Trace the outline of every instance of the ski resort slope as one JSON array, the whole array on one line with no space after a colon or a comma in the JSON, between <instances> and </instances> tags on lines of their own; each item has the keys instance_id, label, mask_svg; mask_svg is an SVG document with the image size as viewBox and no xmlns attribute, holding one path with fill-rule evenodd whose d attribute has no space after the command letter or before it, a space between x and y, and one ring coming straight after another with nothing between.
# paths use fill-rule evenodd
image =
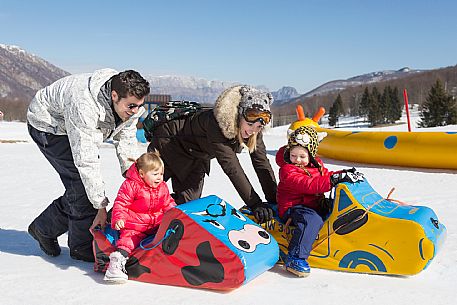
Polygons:
<instances>
[{"instance_id":1,"label":"ski resort slope","mask_svg":"<svg viewBox=\"0 0 457 305\"><path fill-rule=\"evenodd\" d=\"M63 188L57 174L28 137L25 123L0 122L0 140L23 140L28 142L0 143L0 265L0 303L9 305L60 304L174 304L315 304L406 304L425 305L434 304L447 305L454 304L457 294L455 287L457 280L457 216L456 199L457 171L371 165L326 159L322 159L331 171L354 166L366 176L375 190L385 198L393 186L396 189L390 197L416 205L425 205L433 209L449 232L441 250L428 268L416 275L411 277L373 275L339 272L314 268L308 278L296 278L277 265L245 285L230 292L222 292L158 285L132 281L124 285L113 286L103 283L103 274L93 273L92 264L70 259L65 235L58 239L63 253L57 258L46 257L40 250L37 244L27 233L27 226L53 199L61 195ZM211 173L206 180L203 195L216 194L237 208L241 207L242 203L237 193L217 163L213 160ZM105 179L108 196L112 202L123 180L119 172L119 165L112 145L101 147L102 172ZM274 155L279 147L285 144L287 126L269 129L264 136L273 169L278 173L278 168L274 162ZM239 159L256 190L262 192L247 153L239 154ZM140 144L138 153L145 152L146 146Z\"/></svg>"}]
</instances>

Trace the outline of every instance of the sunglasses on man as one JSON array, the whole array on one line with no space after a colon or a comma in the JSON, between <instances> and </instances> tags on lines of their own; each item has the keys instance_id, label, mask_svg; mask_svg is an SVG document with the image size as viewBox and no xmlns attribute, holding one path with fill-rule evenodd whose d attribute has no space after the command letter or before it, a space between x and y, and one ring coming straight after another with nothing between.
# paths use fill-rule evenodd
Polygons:
<instances>
[{"instance_id":1,"label":"sunglasses on man","mask_svg":"<svg viewBox=\"0 0 457 305\"><path fill-rule=\"evenodd\" d=\"M131 104L130 104L126 107L130 109L131 109L131 110L135 108L139 108L144 106L144 103L137 105L139 104L135 104L133 103Z\"/></svg>"}]
</instances>

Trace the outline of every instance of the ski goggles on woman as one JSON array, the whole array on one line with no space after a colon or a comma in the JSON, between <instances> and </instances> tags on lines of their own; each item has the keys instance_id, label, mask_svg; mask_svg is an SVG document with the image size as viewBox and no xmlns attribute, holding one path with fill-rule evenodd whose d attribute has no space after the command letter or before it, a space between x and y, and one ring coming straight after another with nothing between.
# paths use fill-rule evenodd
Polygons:
<instances>
[{"instance_id":1,"label":"ski goggles on woman","mask_svg":"<svg viewBox=\"0 0 457 305\"><path fill-rule=\"evenodd\" d=\"M267 110L263 110L256 108L248 108L243 111L243 116L246 121L252 123L259 122L263 125L267 125L270 122L271 118L271 112Z\"/></svg>"}]
</instances>

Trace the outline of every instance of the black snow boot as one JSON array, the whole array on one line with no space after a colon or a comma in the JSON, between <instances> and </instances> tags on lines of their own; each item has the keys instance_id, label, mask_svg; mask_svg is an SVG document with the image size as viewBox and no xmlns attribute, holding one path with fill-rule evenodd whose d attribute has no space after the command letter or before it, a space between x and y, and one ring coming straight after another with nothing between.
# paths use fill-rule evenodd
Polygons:
<instances>
[{"instance_id":1,"label":"black snow boot","mask_svg":"<svg viewBox=\"0 0 457 305\"><path fill-rule=\"evenodd\" d=\"M37 230L36 229L34 222L33 222L29 225L28 229L28 233L37 241L38 241L40 247L45 254L55 257L60 255L61 251L61 249L56 238L49 238L44 236Z\"/></svg>"}]
</instances>

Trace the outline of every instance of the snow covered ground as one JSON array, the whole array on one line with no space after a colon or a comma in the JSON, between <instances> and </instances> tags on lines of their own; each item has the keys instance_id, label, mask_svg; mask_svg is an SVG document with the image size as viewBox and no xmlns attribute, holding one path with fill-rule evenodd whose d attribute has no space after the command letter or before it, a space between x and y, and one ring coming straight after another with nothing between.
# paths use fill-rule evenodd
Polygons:
<instances>
[{"instance_id":1,"label":"snow covered ground","mask_svg":"<svg viewBox=\"0 0 457 305\"><path fill-rule=\"evenodd\" d=\"M49 258L42 253L37 244L27 233L27 226L53 199L61 195L63 187L56 173L29 137L24 123L10 122L0 122L0 140L24 140L28 142L0 143L0 304L10 305L21 304L136 304L287 304L393 304L438 305L455 304L457 275L457 216L456 199L457 171L391 167L376 165L354 164L335 160L323 159L330 170L354 166L368 178L372 186L382 195L386 196L392 187L397 188L392 197L413 204L430 206L446 226L449 234L443 248L428 268L417 275L408 277L355 274L318 269L312 269L310 277L304 279L294 277L278 266L263 274L246 285L230 292L223 292L158 285L131 281L124 285L108 285L103 282L103 275L92 271L92 264L70 259L66 242L66 235L58 239L63 252L58 258ZM216 162L212 162L212 173L206 180L203 195L215 194L237 207L242 206L240 198ZM107 145L100 149L108 196L113 201L122 180L113 146ZM286 142L286 126L270 129L265 137L270 159L276 174L278 169L274 161L274 152ZM256 190L261 191L247 154L240 154L239 158ZM406 125L397 125L388 129L407 130ZM457 126L448 126L447 130L457 131ZM140 152L147 148L139 145Z\"/></svg>"}]
</instances>

